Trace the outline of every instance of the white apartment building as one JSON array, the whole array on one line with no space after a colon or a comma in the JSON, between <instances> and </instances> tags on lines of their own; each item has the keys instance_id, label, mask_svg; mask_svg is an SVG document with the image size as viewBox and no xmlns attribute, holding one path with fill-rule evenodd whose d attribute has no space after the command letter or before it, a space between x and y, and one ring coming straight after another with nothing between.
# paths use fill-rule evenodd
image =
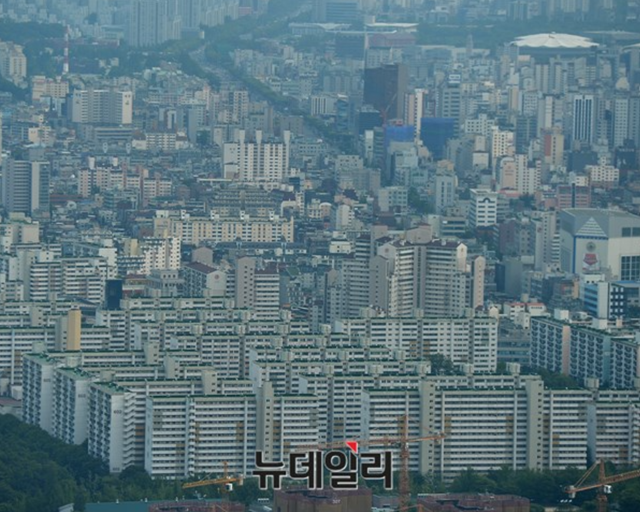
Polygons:
<instances>
[{"instance_id":1,"label":"white apartment building","mask_svg":"<svg viewBox=\"0 0 640 512\"><path fill-rule=\"evenodd\" d=\"M443 432L447 437L436 446L423 446L420 456L420 471L434 472L449 481L468 467L484 472L506 466L515 469L563 469L569 467L585 468L587 461L587 426L581 414L590 395L586 390L565 391L545 390L541 378L515 375L481 377L475 376L427 377L420 386L421 414L421 426L424 432Z\"/></svg>"},{"instance_id":2,"label":"white apartment building","mask_svg":"<svg viewBox=\"0 0 640 512\"><path fill-rule=\"evenodd\" d=\"M129 412L135 401L135 394L113 383L95 383L90 386L89 397L89 418L88 453L106 463L111 473L119 473L135 462L135 451L134 447L135 433L133 422L127 421L130 416Z\"/></svg>"},{"instance_id":3,"label":"white apartment building","mask_svg":"<svg viewBox=\"0 0 640 512\"><path fill-rule=\"evenodd\" d=\"M95 376L78 368L58 368L53 372L52 417L52 425L51 434L57 438L68 444L81 444L88 439L89 387Z\"/></svg>"},{"instance_id":4,"label":"white apartment building","mask_svg":"<svg viewBox=\"0 0 640 512\"><path fill-rule=\"evenodd\" d=\"M96 304L101 304L104 299L106 277L107 273L107 261L103 258L64 258L51 261L35 261L29 266L27 287L29 300L34 301L47 301L54 294L85 299Z\"/></svg>"},{"instance_id":5,"label":"white apartment building","mask_svg":"<svg viewBox=\"0 0 640 512\"><path fill-rule=\"evenodd\" d=\"M133 118L133 92L127 91L92 89L82 90L78 89L73 92L71 100L70 111L71 121L75 123L84 124L100 124L123 125L131 125Z\"/></svg>"},{"instance_id":6,"label":"white apartment building","mask_svg":"<svg viewBox=\"0 0 640 512\"><path fill-rule=\"evenodd\" d=\"M424 287L420 292L423 296L421 302L426 317L458 317L467 316L468 310L472 308L473 288L469 286L468 280L484 279L484 270L477 267L467 269L467 246L461 242L447 241L443 239L432 241L426 245L426 251L425 272L417 278L421 281L416 285Z\"/></svg>"},{"instance_id":7,"label":"white apartment building","mask_svg":"<svg viewBox=\"0 0 640 512\"><path fill-rule=\"evenodd\" d=\"M214 473L222 475L225 461L230 474L243 474L248 475L253 467L256 448L256 427L257 405L254 395L232 396L194 396L150 397L146 403L145 438L145 468L149 474L155 477L173 478Z\"/></svg>"},{"instance_id":8,"label":"white apartment building","mask_svg":"<svg viewBox=\"0 0 640 512\"><path fill-rule=\"evenodd\" d=\"M43 349L53 350L55 346L55 329L52 327L2 327L0 330L0 379L2 379L3 388L21 385L23 378L22 364L24 360L24 356L33 352L36 348L40 347Z\"/></svg>"},{"instance_id":9,"label":"white apartment building","mask_svg":"<svg viewBox=\"0 0 640 512\"><path fill-rule=\"evenodd\" d=\"M497 342L498 324L496 320L488 317L456 318L373 318L346 319L336 323L335 330L353 339L367 339L374 345L381 345L395 351L399 350L416 359L427 360L432 356L437 354L444 355L456 364L471 363L478 372L494 372L497 364Z\"/></svg>"},{"instance_id":10,"label":"white apartment building","mask_svg":"<svg viewBox=\"0 0 640 512\"><path fill-rule=\"evenodd\" d=\"M364 391L362 398L362 409L360 413L362 420L362 431L357 438L366 440L377 439L400 439L406 434L408 438L416 438L436 434L431 432L424 432L417 420L420 416L420 399L418 389L420 383L416 382L413 386L402 389L377 389L371 388ZM409 469L413 472L420 471L420 450L428 450L433 441L425 441L423 442L409 443ZM367 451L374 451L391 450L393 454L393 468L401 467L400 452L398 443L394 442L386 446L383 441L365 446ZM405 433L404 416L408 417Z\"/></svg>"},{"instance_id":11,"label":"white apartment building","mask_svg":"<svg viewBox=\"0 0 640 512\"><path fill-rule=\"evenodd\" d=\"M145 275L150 275L153 270L176 270L180 269L181 261L181 239L174 237L168 237L166 238L153 238L131 239L125 239L124 244L124 248L121 258L136 258L140 261L136 272ZM119 257L119 267L121 262Z\"/></svg>"},{"instance_id":12,"label":"white apartment building","mask_svg":"<svg viewBox=\"0 0 640 512\"><path fill-rule=\"evenodd\" d=\"M23 373L24 377L23 392L22 418L26 423L37 426L49 433L53 434L53 396L54 390L53 381L55 368L61 363L43 354L31 354L25 356L23 360Z\"/></svg>"},{"instance_id":13,"label":"white apartment building","mask_svg":"<svg viewBox=\"0 0 640 512\"><path fill-rule=\"evenodd\" d=\"M637 387L627 390L599 390L595 379L588 384L593 385L592 390L593 400L587 403L587 418L589 449L594 460L606 460L618 465L636 465L640 457L638 441L640 437L640 409L638 405L640 399L640 395Z\"/></svg>"},{"instance_id":14,"label":"white apartment building","mask_svg":"<svg viewBox=\"0 0 640 512\"><path fill-rule=\"evenodd\" d=\"M393 241L379 247L376 255L370 260L370 280L369 285L370 295L369 304L375 308L379 308L391 317L411 316L418 306L420 283L416 281L416 277L424 266L425 250L404 241Z\"/></svg>"},{"instance_id":15,"label":"white apartment building","mask_svg":"<svg viewBox=\"0 0 640 512\"><path fill-rule=\"evenodd\" d=\"M318 444L317 419L317 398L310 396L276 396L267 384L255 395L226 395L148 398L146 407L145 468L153 476L162 476L170 478L212 473L222 474L226 462L230 474L250 474L254 467L256 450L264 451L266 460L282 460L297 447Z\"/></svg>"},{"instance_id":16,"label":"white apartment building","mask_svg":"<svg viewBox=\"0 0 640 512\"><path fill-rule=\"evenodd\" d=\"M277 184L289 175L289 161L290 155L291 133L286 130L283 135L283 142L264 142L262 130L256 131L255 142L246 141L246 134L245 130L239 130L236 142L225 143L223 149L224 167L223 172L225 178L252 184L265 183Z\"/></svg>"}]
</instances>

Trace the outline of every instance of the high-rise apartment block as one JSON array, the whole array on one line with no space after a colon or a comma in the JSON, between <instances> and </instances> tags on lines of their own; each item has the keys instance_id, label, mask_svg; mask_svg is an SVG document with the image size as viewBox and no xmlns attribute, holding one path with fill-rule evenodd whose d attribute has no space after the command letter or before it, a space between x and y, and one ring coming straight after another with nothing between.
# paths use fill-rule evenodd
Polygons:
<instances>
[{"instance_id":1,"label":"high-rise apartment block","mask_svg":"<svg viewBox=\"0 0 640 512\"><path fill-rule=\"evenodd\" d=\"M23 213L27 215L40 214L48 214L49 210L50 180L50 167L48 162L34 162L18 160L10 158L3 163L2 182L2 202L6 212Z\"/></svg>"},{"instance_id":2,"label":"high-rise apartment block","mask_svg":"<svg viewBox=\"0 0 640 512\"><path fill-rule=\"evenodd\" d=\"M72 122L83 124L96 124L129 125L132 123L133 109L133 93L129 91L105 90L88 89L86 90L75 90L71 97L70 114Z\"/></svg>"},{"instance_id":3,"label":"high-rise apartment block","mask_svg":"<svg viewBox=\"0 0 640 512\"><path fill-rule=\"evenodd\" d=\"M158 45L170 40L180 39L183 19L180 17L179 4L178 0L134 0L129 4L128 23L126 35L127 42L132 46L139 47L146 47Z\"/></svg>"},{"instance_id":4,"label":"high-rise apartment block","mask_svg":"<svg viewBox=\"0 0 640 512\"><path fill-rule=\"evenodd\" d=\"M253 184L264 183L277 184L289 175L290 145L291 136L290 132L285 132L283 142L268 142L263 139L263 133L257 130L254 143L247 140L245 130L238 132L237 141L224 144L224 176L240 182Z\"/></svg>"}]
</instances>

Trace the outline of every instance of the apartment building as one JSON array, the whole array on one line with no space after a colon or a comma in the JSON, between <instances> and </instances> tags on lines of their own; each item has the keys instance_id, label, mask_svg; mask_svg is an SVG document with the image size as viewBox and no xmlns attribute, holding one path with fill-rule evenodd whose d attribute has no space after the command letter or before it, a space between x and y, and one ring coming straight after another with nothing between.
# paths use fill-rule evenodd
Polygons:
<instances>
[{"instance_id":1,"label":"apartment building","mask_svg":"<svg viewBox=\"0 0 640 512\"><path fill-rule=\"evenodd\" d=\"M590 322L571 321L565 312L556 312L556 318L539 317L531 318L531 362L532 366L570 375L584 385L593 378L615 389L629 389L634 387L636 378L640 376L640 338L637 333L620 328L609 326L607 320L594 319Z\"/></svg>"},{"instance_id":2,"label":"apartment building","mask_svg":"<svg viewBox=\"0 0 640 512\"><path fill-rule=\"evenodd\" d=\"M381 344L391 350L402 350L410 357L425 360L436 354L446 355L453 363L472 363L477 372L494 372L497 364L497 335L498 323L495 319L479 316L468 318L430 318L417 316L412 318L373 317L369 318L346 319L335 323L335 330L348 336L353 339L370 339L372 344Z\"/></svg>"},{"instance_id":3,"label":"apartment building","mask_svg":"<svg viewBox=\"0 0 640 512\"><path fill-rule=\"evenodd\" d=\"M39 302L47 301L55 294L84 299L99 305L104 299L106 277L107 273L107 261L102 258L63 258L54 260L34 261L28 268L28 278L27 289L29 300Z\"/></svg>"},{"instance_id":4,"label":"apartment building","mask_svg":"<svg viewBox=\"0 0 640 512\"><path fill-rule=\"evenodd\" d=\"M289 175L289 168L291 133L287 131L283 132L283 142L268 142L264 140L262 131L257 130L255 134L255 141L248 141L244 130L239 130L235 142L225 143L223 149L224 157L224 166L223 173L225 178L233 179L237 181L254 185L259 183L270 184L278 184Z\"/></svg>"},{"instance_id":5,"label":"apartment building","mask_svg":"<svg viewBox=\"0 0 640 512\"><path fill-rule=\"evenodd\" d=\"M154 237L175 237L181 240L183 244L192 245L198 245L203 241L218 242L265 242L270 243L283 241L294 242L294 222L293 218L272 213L265 217L248 215L242 212L237 216L223 216L215 214L210 218L185 216L181 217L157 216L154 220Z\"/></svg>"},{"instance_id":6,"label":"apartment building","mask_svg":"<svg viewBox=\"0 0 640 512\"><path fill-rule=\"evenodd\" d=\"M88 90L75 90L72 95L70 105L70 118L73 123L88 124L131 125L133 117L133 93L129 91L86 89Z\"/></svg>"},{"instance_id":7,"label":"apartment building","mask_svg":"<svg viewBox=\"0 0 640 512\"><path fill-rule=\"evenodd\" d=\"M59 368L54 371L52 382L53 386L52 403L52 425L51 434L57 438L68 444L81 444L87 440L88 434L89 394L89 387L95 376L78 368Z\"/></svg>"},{"instance_id":8,"label":"apartment building","mask_svg":"<svg viewBox=\"0 0 640 512\"><path fill-rule=\"evenodd\" d=\"M468 467L484 472L506 466L515 469L563 469L569 467L585 468L587 463L587 430L585 404L589 398L589 393L583 390L546 390L540 378L515 375L482 377L476 376L427 377L420 385L421 427L427 432L443 432L447 437L437 446L422 447L420 471L434 472L449 481Z\"/></svg>"},{"instance_id":9,"label":"apartment building","mask_svg":"<svg viewBox=\"0 0 640 512\"><path fill-rule=\"evenodd\" d=\"M27 75L27 59L23 51L23 47L12 42L8 42L0 41L0 75L6 80L18 86L25 86Z\"/></svg>"}]
</instances>

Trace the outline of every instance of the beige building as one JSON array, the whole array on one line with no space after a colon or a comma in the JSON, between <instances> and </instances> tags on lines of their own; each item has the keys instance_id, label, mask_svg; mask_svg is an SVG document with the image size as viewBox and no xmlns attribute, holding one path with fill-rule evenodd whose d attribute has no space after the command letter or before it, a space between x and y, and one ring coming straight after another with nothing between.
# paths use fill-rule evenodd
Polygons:
<instances>
[{"instance_id":1,"label":"beige building","mask_svg":"<svg viewBox=\"0 0 640 512\"><path fill-rule=\"evenodd\" d=\"M27 74L27 60L22 47L11 42L0 42L0 75L5 79L13 83L14 85L21 86L25 85Z\"/></svg>"},{"instance_id":2,"label":"beige building","mask_svg":"<svg viewBox=\"0 0 640 512\"><path fill-rule=\"evenodd\" d=\"M67 80L60 77L55 78L50 78L40 75L36 75L31 79L32 87L32 101L35 102L40 101L41 98L45 97L61 99L66 98L69 93L69 83Z\"/></svg>"},{"instance_id":3,"label":"beige building","mask_svg":"<svg viewBox=\"0 0 640 512\"><path fill-rule=\"evenodd\" d=\"M210 218L184 216L180 217L164 216L157 216L154 220L154 236L159 237L169 236L179 238L184 244L197 245L204 241L225 242L234 242L238 240L246 242L263 242L268 243L279 242L283 239L287 242L292 242L294 238L294 220L273 213L266 217L254 217L242 212L239 217L225 217L218 215L214 215Z\"/></svg>"},{"instance_id":4,"label":"beige building","mask_svg":"<svg viewBox=\"0 0 640 512\"><path fill-rule=\"evenodd\" d=\"M259 263L255 258L244 257L237 260L236 264L235 287L235 306L240 309L250 309L254 311L257 318L278 318L280 309L280 276L278 270L275 266L260 267Z\"/></svg>"}]
</instances>

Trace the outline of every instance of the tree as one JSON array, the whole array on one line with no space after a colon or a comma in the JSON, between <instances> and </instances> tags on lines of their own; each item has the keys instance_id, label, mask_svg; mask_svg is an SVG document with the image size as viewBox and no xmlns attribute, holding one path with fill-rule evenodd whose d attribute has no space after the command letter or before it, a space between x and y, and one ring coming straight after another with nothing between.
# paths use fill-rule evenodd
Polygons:
<instances>
[{"instance_id":1,"label":"tree","mask_svg":"<svg viewBox=\"0 0 640 512\"><path fill-rule=\"evenodd\" d=\"M412 208L418 213L422 214L426 214L431 213L431 209L429 204L427 200L423 199L418 191L415 187L411 187L408 192L408 205Z\"/></svg>"},{"instance_id":2,"label":"tree","mask_svg":"<svg viewBox=\"0 0 640 512\"><path fill-rule=\"evenodd\" d=\"M450 359L445 356L441 354L434 354L430 356L429 360L431 364L431 370L432 374L437 375L454 375L457 373L456 368L454 364Z\"/></svg>"},{"instance_id":3,"label":"tree","mask_svg":"<svg viewBox=\"0 0 640 512\"><path fill-rule=\"evenodd\" d=\"M459 474L457 478L452 483L449 488L450 492L459 493L488 493L495 492L496 485L494 481L489 478L478 473L470 467L468 469Z\"/></svg>"}]
</instances>

